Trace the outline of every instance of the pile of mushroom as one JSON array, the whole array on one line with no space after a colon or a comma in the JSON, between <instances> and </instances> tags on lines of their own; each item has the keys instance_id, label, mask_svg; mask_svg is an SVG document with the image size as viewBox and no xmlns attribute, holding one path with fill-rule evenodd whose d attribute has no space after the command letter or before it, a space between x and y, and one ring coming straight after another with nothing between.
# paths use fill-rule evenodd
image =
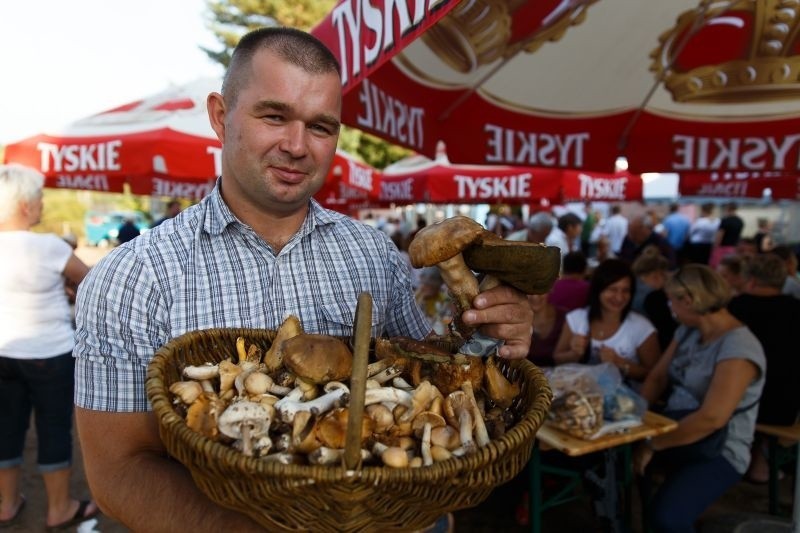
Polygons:
<instances>
[{"instance_id":1,"label":"pile of mushroom","mask_svg":"<svg viewBox=\"0 0 800 533\"><path fill-rule=\"evenodd\" d=\"M272 344L266 352L240 336L236 344L237 358L183 368L184 380L173 383L170 388L178 412L184 414L188 427L212 440L232 446L245 455L286 464L339 464L342 459L351 398L348 381L351 373L353 357L349 347L338 338L304 333L298 319L292 315L281 325ZM381 339L376 342L374 361L368 365L364 415L361 425L361 459L366 464L382 464L393 467L415 467L471 453L503 434L515 421L509 408L520 389L508 381L492 360L454 355L404 339Z\"/></svg>"}]
</instances>

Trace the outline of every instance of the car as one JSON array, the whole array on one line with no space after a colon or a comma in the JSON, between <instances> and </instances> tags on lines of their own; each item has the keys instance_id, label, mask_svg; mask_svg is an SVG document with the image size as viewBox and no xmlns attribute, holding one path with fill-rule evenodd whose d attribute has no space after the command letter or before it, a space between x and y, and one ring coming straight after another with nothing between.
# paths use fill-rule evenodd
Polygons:
<instances>
[{"instance_id":1,"label":"car","mask_svg":"<svg viewBox=\"0 0 800 533\"><path fill-rule=\"evenodd\" d=\"M142 233L148 230L150 225L148 219L143 213L134 211L118 211L109 213L95 212L91 211L86 214L84 221L86 240L90 246L99 246L106 247L116 243L119 228L125 220L131 218Z\"/></svg>"}]
</instances>

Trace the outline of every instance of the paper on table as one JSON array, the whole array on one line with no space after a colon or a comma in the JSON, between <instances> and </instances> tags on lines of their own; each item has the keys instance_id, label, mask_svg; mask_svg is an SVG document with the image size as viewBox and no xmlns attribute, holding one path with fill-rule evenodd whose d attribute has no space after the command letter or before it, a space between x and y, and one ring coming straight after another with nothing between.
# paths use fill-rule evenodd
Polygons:
<instances>
[{"instance_id":1,"label":"paper on table","mask_svg":"<svg viewBox=\"0 0 800 533\"><path fill-rule=\"evenodd\" d=\"M588 437L588 440L594 440L605 435L624 432L628 430L642 425L642 420L637 418L629 419L612 422L605 421L597 432Z\"/></svg>"}]
</instances>

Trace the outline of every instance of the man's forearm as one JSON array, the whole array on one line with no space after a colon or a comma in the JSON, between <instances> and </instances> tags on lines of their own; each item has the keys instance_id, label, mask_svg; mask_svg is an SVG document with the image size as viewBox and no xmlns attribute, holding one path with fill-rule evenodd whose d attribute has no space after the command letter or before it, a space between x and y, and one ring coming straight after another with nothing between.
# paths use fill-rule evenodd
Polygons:
<instances>
[{"instance_id":1,"label":"man's forearm","mask_svg":"<svg viewBox=\"0 0 800 533\"><path fill-rule=\"evenodd\" d=\"M258 531L262 529L245 515L223 508L210 501L195 485L188 470L178 462L153 454L143 453L127 462L112 473L105 472L89 478L92 492L104 513L122 523L133 531L190 531L194 533L227 531Z\"/></svg>"}]
</instances>

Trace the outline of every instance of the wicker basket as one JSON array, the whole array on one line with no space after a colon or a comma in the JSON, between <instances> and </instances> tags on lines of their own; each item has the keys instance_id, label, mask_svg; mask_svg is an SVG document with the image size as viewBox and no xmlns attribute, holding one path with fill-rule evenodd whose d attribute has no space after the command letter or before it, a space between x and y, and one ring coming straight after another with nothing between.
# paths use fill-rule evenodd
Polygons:
<instances>
[{"instance_id":1,"label":"wicker basket","mask_svg":"<svg viewBox=\"0 0 800 533\"><path fill-rule=\"evenodd\" d=\"M521 393L512 407L519 421L501 438L493 440L473 455L450 459L427 467L398 469L370 466L352 468L314 465L284 465L248 457L225 445L213 442L190 429L171 403L170 384L181 379L181 371L186 365L216 362L236 355L236 337L242 336L266 350L274 339L275 331L251 329L211 329L188 333L171 341L157 352L148 369L146 389L159 423L161 437L169 453L187 467L199 488L216 503L246 514L270 531L337 531L412 530L428 526L445 512L475 506L487 498L493 488L513 478L527 464L536 432L543 422L550 403L551 393L546 379L538 368L526 361L502 362L500 366L506 378L521 385Z\"/></svg>"}]
</instances>

